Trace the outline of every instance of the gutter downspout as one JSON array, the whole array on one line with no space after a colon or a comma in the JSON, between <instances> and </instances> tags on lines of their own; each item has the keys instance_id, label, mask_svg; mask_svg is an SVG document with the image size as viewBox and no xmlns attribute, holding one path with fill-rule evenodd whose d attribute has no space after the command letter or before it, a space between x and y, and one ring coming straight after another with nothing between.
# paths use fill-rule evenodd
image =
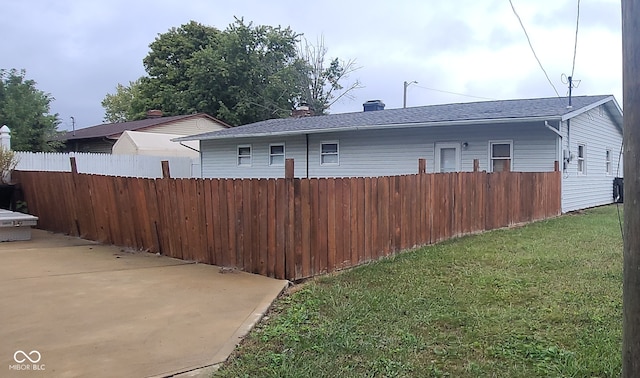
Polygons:
<instances>
[{"instance_id":1,"label":"gutter downspout","mask_svg":"<svg viewBox=\"0 0 640 378\"><path fill-rule=\"evenodd\" d=\"M309 134L305 134L306 148L306 177L308 180L309 176Z\"/></svg>"},{"instance_id":2,"label":"gutter downspout","mask_svg":"<svg viewBox=\"0 0 640 378\"><path fill-rule=\"evenodd\" d=\"M547 128L556 134L562 139L563 137L559 130L558 130L549 124L548 121L544 121L544 124L546 128Z\"/></svg>"},{"instance_id":3,"label":"gutter downspout","mask_svg":"<svg viewBox=\"0 0 640 378\"><path fill-rule=\"evenodd\" d=\"M562 142L563 136L559 130L550 125L548 121L544 121L544 126L551 131L556 134L559 138L560 143L559 144L558 158L558 162L562 162L563 166L562 167L564 171L564 160L562 148ZM559 127L561 123L560 121L559 125Z\"/></svg>"},{"instance_id":4,"label":"gutter downspout","mask_svg":"<svg viewBox=\"0 0 640 378\"><path fill-rule=\"evenodd\" d=\"M567 149L569 150L569 154L571 150L570 139L570 119L567 119Z\"/></svg>"},{"instance_id":5,"label":"gutter downspout","mask_svg":"<svg viewBox=\"0 0 640 378\"><path fill-rule=\"evenodd\" d=\"M563 170L560 172L565 172L567 163L564 156L562 145L563 136L559 130L561 127L562 121L558 121L558 129L555 128L548 123L548 121L544 121L544 126L556 134L560 138L558 139L559 143L557 145L559 146L558 157L558 162L562 163L561 169ZM563 191L564 183L564 174L562 174L561 177L560 192L560 196L561 212L562 214L562 207L564 203Z\"/></svg>"}]
</instances>

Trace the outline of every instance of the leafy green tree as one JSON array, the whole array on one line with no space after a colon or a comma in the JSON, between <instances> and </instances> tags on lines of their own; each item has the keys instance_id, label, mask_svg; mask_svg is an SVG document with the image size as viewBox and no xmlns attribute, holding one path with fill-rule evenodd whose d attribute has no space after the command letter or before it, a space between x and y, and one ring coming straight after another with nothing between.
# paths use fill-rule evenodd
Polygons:
<instances>
[{"instance_id":1,"label":"leafy green tree","mask_svg":"<svg viewBox=\"0 0 640 378\"><path fill-rule=\"evenodd\" d=\"M142 88L141 83L144 78L140 78L135 81L130 81L128 87L121 84L117 85L115 94L107 94L101 103L105 111L104 121L111 123L124 122L144 118L147 110L150 110L149 99L142 94Z\"/></svg>"},{"instance_id":2,"label":"leafy green tree","mask_svg":"<svg viewBox=\"0 0 640 378\"><path fill-rule=\"evenodd\" d=\"M305 38L300 44L298 50L298 59L299 83L301 95L297 102L308 104L314 111L315 115L327 114L329 109L334 103L343 98L352 98L351 92L362 87L360 81L356 80L343 86L344 81L348 79L349 75L360 68L353 59L345 61L335 58L326 64L327 49L324 44L324 40L321 36L316 45L310 44Z\"/></svg>"},{"instance_id":3,"label":"leafy green tree","mask_svg":"<svg viewBox=\"0 0 640 378\"><path fill-rule=\"evenodd\" d=\"M355 67L352 61L344 63L335 58L324 68L324 58L326 50L322 44L320 55L302 57L297 47L300 36L289 28L256 25L237 18L223 31L193 21L159 35L150 45L150 51L143 61L147 76L125 86L119 85L114 95L108 94L102 103L106 111L105 119L116 122L141 118L148 109L161 109L165 115L189 114L199 112L210 114L232 125L240 125L273 118L289 117L292 109L301 102L309 102L323 114L334 101L358 86L359 82L345 89L339 84ZM315 59L316 67L311 64L311 58ZM342 94L336 95L342 89Z\"/></svg>"},{"instance_id":4,"label":"leafy green tree","mask_svg":"<svg viewBox=\"0 0 640 378\"><path fill-rule=\"evenodd\" d=\"M49 151L55 151L64 145L60 142L55 140L56 135L60 133L57 128L60 122L57 114L50 114L50 104L54 99L51 95L36 88L36 81L25 79L26 71L22 70L11 69L11 70L0 69L0 126L5 124L12 130L11 148L17 151L32 151L36 152Z\"/></svg>"},{"instance_id":5,"label":"leafy green tree","mask_svg":"<svg viewBox=\"0 0 640 378\"><path fill-rule=\"evenodd\" d=\"M190 85L189 91L194 95L194 110L207 112L233 125L245 124L267 119L285 117L289 115L299 92L297 85L296 56L296 43L298 35L289 28L247 25L242 19L237 19L220 36L216 43L193 53L190 67L187 72Z\"/></svg>"},{"instance_id":6,"label":"leafy green tree","mask_svg":"<svg viewBox=\"0 0 640 378\"><path fill-rule=\"evenodd\" d=\"M188 72L194 64L193 56L197 52L217 45L222 33L218 29L201 24L194 21L189 22L177 28L172 28L168 32L161 34L149 45L150 51L142 61L148 76L141 79L142 95L149 99L151 108L161 109L166 115L177 115L205 111L195 100L203 94L194 92Z\"/></svg>"}]
</instances>

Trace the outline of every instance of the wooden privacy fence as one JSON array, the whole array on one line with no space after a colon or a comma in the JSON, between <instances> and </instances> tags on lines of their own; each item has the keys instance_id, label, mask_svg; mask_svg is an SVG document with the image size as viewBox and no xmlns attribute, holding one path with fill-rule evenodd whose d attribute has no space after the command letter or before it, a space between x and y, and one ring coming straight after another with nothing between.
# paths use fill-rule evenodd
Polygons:
<instances>
[{"instance_id":1,"label":"wooden privacy fence","mask_svg":"<svg viewBox=\"0 0 640 378\"><path fill-rule=\"evenodd\" d=\"M168 256L210 264L234 267L250 272L283 279L295 280L356 265L420 245L430 244L457 236L560 215L560 172L529 173L515 172L490 173L480 172L440 173L368 178L260 179L148 179L92 175L67 172L36 172L16 171L13 176L21 183L30 213L39 216L39 228L122 246L162 253Z\"/></svg>"}]
</instances>

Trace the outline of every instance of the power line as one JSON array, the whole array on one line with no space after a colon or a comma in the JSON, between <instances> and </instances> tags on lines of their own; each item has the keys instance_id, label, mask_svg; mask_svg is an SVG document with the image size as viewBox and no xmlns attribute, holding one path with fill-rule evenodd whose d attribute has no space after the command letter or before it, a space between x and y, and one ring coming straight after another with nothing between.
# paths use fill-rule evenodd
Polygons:
<instances>
[{"instance_id":1,"label":"power line","mask_svg":"<svg viewBox=\"0 0 640 378\"><path fill-rule=\"evenodd\" d=\"M576 24L575 37L574 48L573 61L571 75L573 78L574 74L576 57L577 49L578 33L579 29L580 9L580 0L578 0L577 3L577 11Z\"/></svg>"},{"instance_id":2,"label":"power line","mask_svg":"<svg viewBox=\"0 0 640 378\"><path fill-rule=\"evenodd\" d=\"M463 96L473 98L489 100L495 100L497 99L484 97L470 95L454 92L442 90L426 87L420 85L414 84L415 86L420 88L438 92Z\"/></svg>"},{"instance_id":3,"label":"power line","mask_svg":"<svg viewBox=\"0 0 640 378\"><path fill-rule=\"evenodd\" d=\"M523 23L514 6L512 0L509 0L511 7L521 26L529 45L532 52L535 58L552 88L553 88L558 98L561 97L558 92L555 86L550 79L547 73L539 59L533 47L525 27Z\"/></svg>"}]
</instances>

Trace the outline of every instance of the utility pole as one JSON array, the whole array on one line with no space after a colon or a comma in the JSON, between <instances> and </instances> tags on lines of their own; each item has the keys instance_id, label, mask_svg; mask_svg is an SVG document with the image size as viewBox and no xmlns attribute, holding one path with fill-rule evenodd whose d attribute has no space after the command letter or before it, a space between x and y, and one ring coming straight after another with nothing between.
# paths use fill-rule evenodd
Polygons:
<instances>
[{"instance_id":1,"label":"utility pole","mask_svg":"<svg viewBox=\"0 0 640 378\"><path fill-rule=\"evenodd\" d=\"M573 90L572 76L568 76L568 80L569 96L569 107L572 107L572 88Z\"/></svg>"},{"instance_id":2,"label":"utility pole","mask_svg":"<svg viewBox=\"0 0 640 378\"><path fill-rule=\"evenodd\" d=\"M411 85L412 84L416 84L419 82L415 81L411 81L411 82L404 81L403 102L403 108L406 108L407 91L407 87Z\"/></svg>"},{"instance_id":3,"label":"utility pole","mask_svg":"<svg viewBox=\"0 0 640 378\"><path fill-rule=\"evenodd\" d=\"M640 232L640 173L640 110L638 106L640 102L640 70L638 66L640 62L640 29L638 21L640 17L640 0L622 0L623 99L624 123L623 127L625 196L624 201L624 243L623 276L623 336L622 359L622 377L628 378L635 377L640 377Z\"/></svg>"}]
</instances>

